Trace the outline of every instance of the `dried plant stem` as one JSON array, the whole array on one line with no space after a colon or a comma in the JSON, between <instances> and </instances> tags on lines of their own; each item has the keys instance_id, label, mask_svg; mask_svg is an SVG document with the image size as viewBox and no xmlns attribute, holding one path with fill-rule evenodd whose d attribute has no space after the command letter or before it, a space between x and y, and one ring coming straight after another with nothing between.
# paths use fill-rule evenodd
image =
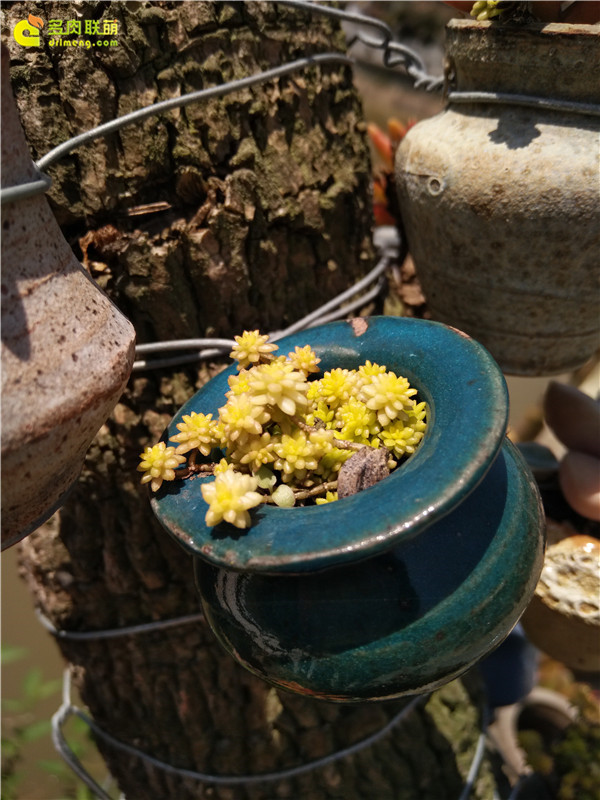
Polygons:
<instances>
[{"instance_id":1,"label":"dried plant stem","mask_svg":"<svg viewBox=\"0 0 600 800\"><path fill-rule=\"evenodd\" d=\"M337 481L331 481L329 482L325 482L309 489L292 490L294 495L294 500L303 500L312 497L324 494L328 491L335 491L337 488ZM271 495L266 495L262 502L265 503L276 505L275 499L274 501Z\"/></svg>"},{"instance_id":2,"label":"dried plant stem","mask_svg":"<svg viewBox=\"0 0 600 800\"><path fill-rule=\"evenodd\" d=\"M205 473L206 474L214 474L214 470L217 465L213 463L198 464L196 460L199 452L197 448L190 452L186 468L181 469L176 471L176 479L185 479L197 474Z\"/></svg>"},{"instance_id":3,"label":"dried plant stem","mask_svg":"<svg viewBox=\"0 0 600 800\"><path fill-rule=\"evenodd\" d=\"M310 489L304 490L294 491L294 498L297 500L302 500L325 493L328 491L335 491L337 488L337 481L330 481L318 485Z\"/></svg>"},{"instance_id":4,"label":"dried plant stem","mask_svg":"<svg viewBox=\"0 0 600 800\"><path fill-rule=\"evenodd\" d=\"M374 449L370 444L366 444L343 440L337 440L336 438L334 446L339 449L359 451L366 447Z\"/></svg>"},{"instance_id":5,"label":"dried plant stem","mask_svg":"<svg viewBox=\"0 0 600 800\"><path fill-rule=\"evenodd\" d=\"M339 449L360 450L364 447L371 447L371 445L344 440L340 440L336 439L334 446ZM308 424L298 417L296 416L290 416L291 421L300 429L307 433L312 433L320 431L322 429Z\"/></svg>"}]
</instances>

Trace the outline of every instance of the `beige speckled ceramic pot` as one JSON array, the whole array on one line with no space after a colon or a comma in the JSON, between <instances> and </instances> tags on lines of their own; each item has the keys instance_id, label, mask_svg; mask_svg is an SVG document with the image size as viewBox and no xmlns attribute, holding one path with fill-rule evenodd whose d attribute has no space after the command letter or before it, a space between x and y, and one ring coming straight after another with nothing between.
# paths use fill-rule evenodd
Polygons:
<instances>
[{"instance_id":1,"label":"beige speckled ceramic pot","mask_svg":"<svg viewBox=\"0 0 600 800\"><path fill-rule=\"evenodd\" d=\"M541 576L530 604L521 620L528 637L533 644L549 655L576 671L600 673L600 542L588 536L571 535L548 547Z\"/></svg>"},{"instance_id":2,"label":"beige speckled ceramic pot","mask_svg":"<svg viewBox=\"0 0 600 800\"><path fill-rule=\"evenodd\" d=\"M8 547L39 526L54 511L79 475L87 448L116 403L125 386L133 364L135 334L132 326L83 270L65 240L43 194L2 206L2 276L1 293L2 333L2 548ZM2 187L14 186L37 178L10 88L8 53L2 49Z\"/></svg>"},{"instance_id":3,"label":"beige speckled ceramic pot","mask_svg":"<svg viewBox=\"0 0 600 800\"><path fill-rule=\"evenodd\" d=\"M452 20L447 27L446 65L449 99L446 111L411 128L397 152L396 173L401 210L409 246L433 317L464 330L487 347L505 372L526 375L550 374L573 369L585 362L600 344L600 292L598 262L600 250L600 110L597 77L600 72L600 26L554 24L519 27L467 20ZM503 103L493 103L467 93L494 92L506 95ZM539 97L543 103L535 108L528 97ZM543 106L546 102L562 104L563 110ZM574 102L576 110L565 110Z\"/></svg>"}]
</instances>

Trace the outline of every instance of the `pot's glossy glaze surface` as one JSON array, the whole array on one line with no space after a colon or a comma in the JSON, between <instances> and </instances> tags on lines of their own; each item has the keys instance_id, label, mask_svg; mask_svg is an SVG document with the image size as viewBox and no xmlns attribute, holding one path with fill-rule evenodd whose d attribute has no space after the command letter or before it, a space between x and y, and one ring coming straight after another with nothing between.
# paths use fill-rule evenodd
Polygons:
<instances>
[{"instance_id":1,"label":"pot's glossy glaze surface","mask_svg":"<svg viewBox=\"0 0 600 800\"><path fill-rule=\"evenodd\" d=\"M457 506L480 482L502 445L507 422L508 402L505 381L496 363L482 346L461 332L436 322L396 317L374 317L362 321L332 323L287 337L278 342L281 354L309 343L321 359L320 369L356 368L369 359L405 376L428 404L428 430L416 453L383 481L357 495L325 505L286 509L266 505L252 511L252 526L243 532L225 522L210 528L203 523L207 508L201 493L201 484L213 477L166 483L152 499L152 506L160 522L186 549L217 566L231 569L269 573L312 571L354 562L377 554L412 538ZM186 403L169 425L167 437L177 433L176 424L189 412L215 413L225 402L228 376L236 371L235 365L213 379Z\"/></svg>"},{"instance_id":2,"label":"pot's glossy glaze surface","mask_svg":"<svg viewBox=\"0 0 600 800\"><path fill-rule=\"evenodd\" d=\"M518 452L508 440L482 482L458 507L411 540L399 544L367 561L312 574L275 576L218 569L199 559L195 561L198 586L207 618L223 645L242 665L281 688L332 701L377 700L432 690L463 672L500 643L519 619L535 588L543 560L543 515L535 483Z\"/></svg>"}]
</instances>

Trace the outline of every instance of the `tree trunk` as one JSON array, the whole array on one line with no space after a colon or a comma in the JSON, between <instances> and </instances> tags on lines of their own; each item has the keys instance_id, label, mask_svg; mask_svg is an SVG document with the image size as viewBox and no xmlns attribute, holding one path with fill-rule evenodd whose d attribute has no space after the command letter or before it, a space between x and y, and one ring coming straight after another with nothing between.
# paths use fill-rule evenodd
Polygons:
<instances>
[{"instance_id":1,"label":"tree trunk","mask_svg":"<svg viewBox=\"0 0 600 800\"><path fill-rule=\"evenodd\" d=\"M290 323L351 284L371 263L368 155L360 107L347 67L306 70L267 84L154 117L79 149L50 170L54 181L50 200L66 235L93 276L134 323L139 341L234 334L257 326L264 332ZM45 19L43 46L23 48L10 37L13 83L28 140L36 159L69 137L140 106L291 61L306 54L342 48L341 33L331 22L271 3L4 3L4 29L33 13ZM59 641L83 699L97 723L116 738L176 767L227 775L267 772L304 763L356 742L384 725L403 705L403 701L342 706L302 698L273 689L238 666L220 648L203 622L133 636L81 642ZM23 568L37 604L58 628L74 631L110 629L198 612L190 557L157 525L135 469L142 447L157 440L176 409L217 369L210 365L192 369L170 369L134 375L123 397L90 449L80 481L58 517L22 544ZM439 800L458 796L479 731L478 709L459 680L433 696L427 705L377 744L353 756L294 779L248 786L220 787L170 775L97 740L108 766L128 800L275 798L413 798ZM118 46L102 49L50 46L49 20L118 20ZM484 768L476 797L490 797L491 775Z\"/></svg>"},{"instance_id":2,"label":"tree trunk","mask_svg":"<svg viewBox=\"0 0 600 800\"><path fill-rule=\"evenodd\" d=\"M260 325L265 331L296 320L364 274L371 260L368 155L360 106L352 87L350 70L336 66L299 71L287 78L152 117L77 150L49 170L55 182L50 195L57 218L74 242L87 232L81 244L85 264L136 326L139 342L222 334ZM118 20L118 46L96 49L46 45L40 53L10 40L13 83L25 130L35 158L69 137L142 106L255 73L316 52L340 50L343 41L329 23L270 3L138 3L123 3L43 4L44 19L64 21L92 17ZM37 7L33 3L15 3L5 14L9 28Z\"/></svg>"}]
</instances>

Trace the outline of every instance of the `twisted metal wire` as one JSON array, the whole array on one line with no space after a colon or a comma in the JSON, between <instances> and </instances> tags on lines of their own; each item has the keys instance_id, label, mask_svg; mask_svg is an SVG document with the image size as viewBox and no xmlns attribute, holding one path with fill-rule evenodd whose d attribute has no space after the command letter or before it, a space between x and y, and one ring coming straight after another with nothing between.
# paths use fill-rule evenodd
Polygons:
<instances>
[{"instance_id":1,"label":"twisted metal wire","mask_svg":"<svg viewBox=\"0 0 600 800\"><path fill-rule=\"evenodd\" d=\"M170 774L204 783L224 786L251 785L276 782L303 775L353 755L377 743L408 717L412 711L429 700L431 693L414 697L396 714L375 732L353 744L322 757L299 765L271 772L240 775L219 775L175 767L146 753L140 749L122 742L105 731L77 706L72 703L70 690L71 684L70 670L66 669L63 675L62 703L51 719L51 735L55 748L72 770L101 800L112 800L87 771L68 744L62 728L72 715L82 720L96 736L112 747L135 757L152 766ZM487 738L487 714L484 710L481 732L478 737L467 776L458 800L467 800L470 796L485 753ZM120 635L122 631L115 631L113 635Z\"/></svg>"},{"instance_id":2,"label":"twisted metal wire","mask_svg":"<svg viewBox=\"0 0 600 800\"><path fill-rule=\"evenodd\" d=\"M107 629L91 631L72 631L56 628L48 618L37 608L35 612L39 623L57 639L75 641L89 641L103 640L122 637L136 635L158 630L162 630L204 620L204 616L201 612L173 618L132 625L114 629Z\"/></svg>"},{"instance_id":3,"label":"twisted metal wire","mask_svg":"<svg viewBox=\"0 0 600 800\"><path fill-rule=\"evenodd\" d=\"M245 785L279 781L305 774L355 754L376 743L387 735L410 714L412 710L429 701L430 693L417 696L375 732L355 743L325 756L296 766L268 773L241 775L216 775L175 767L119 740L106 732L71 700L71 673L68 668L63 672L62 704L52 717L51 724L52 741L57 751L72 770L101 800L112 799L87 771L71 748L63 732L63 727L71 716L78 716L96 736L114 748L127 753L167 773L209 784L226 786ZM70 631L57 629L45 615L37 611L38 619L45 629L58 639L77 641L105 640L146 633L201 621L203 613L194 614L114 629L91 631ZM481 731L477 740L473 756L464 785L458 800L468 800L483 760L487 739L488 716L484 709Z\"/></svg>"},{"instance_id":4,"label":"twisted metal wire","mask_svg":"<svg viewBox=\"0 0 600 800\"><path fill-rule=\"evenodd\" d=\"M0 203L3 205L7 204L43 193L47 192L52 186L52 179L46 174L41 172L36 164L36 173L40 176L38 179L14 186L4 187L0 190Z\"/></svg>"},{"instance_id":5,"label":"twisted metal wire","mask_svg":"<svg viewBox=\"0 0 600 800\"><path fill-rule=\"evenodd\" d=\"M146 118L197 102L221 96L283 77L301 69L333 63L354 66L355 59L340 52L315 54L239 79L146 106L97 126L58 145L37 161L35 165L40 173L39 180L16 186L4 187L0 190L0 201L2 205L48 191L52 184L51 178L42 171L78 148ZM369 47L383 51L383 64L391 69L402 65L417 87L423 86L430 90L440 88L443 78L429 76L422 60L413 50L393 40L393 34L390 28L383 22L364 15L332 8L303 0L276 0L282 5L301 9L376 30L380 37L370 36L360 30L349 39L348 48L358 41Z\"/></svg>"},{"instance_id":6,"label":"twisted metal wire","mask_svg":"<svg viewBox=\"0 0 600 800\"><path fill-rule=\"evenodd\" d=\"M427 71L423 61L416 51L394 40L394 33L387 24L380 20L357 13L317 4L308 0L277 0L278 4L307 9L311 12L359 26L359 30L348 38L347 45L349 50L357 41L372 49L382 51L382 64L391 70L402 66L414 83L414 88L423 88L428 91L441 89L444 81L443 76L431 76ZM380 36L370 36L360 28L373 28Z\"/></svg>"},{"instance_id":7,"label":"twisted metal wire","mask_svg":"<svg viewBox=\"0 0 600 800\"><path fill-rule=\"evenodd\" d=\"M38 169L43 170L74 150L98 138L108 135L148 117L153 116L203 100L209 100L282 77L301 69L325 64L336 63L351 66L354 60L343 54L333 52L312 55L301 58L287 64L269 69L256 74L166 100L141 108L110 121L72 138L54 148L36 162Z\"/></svg>"},{"instance_id":8,"label":"twisted metal wire","mask_svg":"<svg viewBox=\"0 0 600 800\"><path fill-rule=\"evenodd\" d=\"M388 242L376 266L365 276L355 284L318 308L281 331L276 331L269 334L270 341L274 342L293 333L343 317L375 299L381 292L385 284L384 274L399 251L400 240L397 231L390 227ZM173 357L136 360L133 365L134 372L155 368L171 367L229 353L235 344L235 340L223 339L192 339L167 341L137 345L135 354L144 356L176 350L194 350L194 354L184 355L180 354ZM371 289L355 297L374 283Z\"/></svg>"},{"instance_id":9,"label":"twisted metal wire","mask_svg":"<svg viewBox=\"0 0 600 800\"><path fill-rule=\"evenodd\" d=\"M302 775L355 754L374 744L388 734L409 715L411 711L428 700L430 695L424 695L413 698L384 725L372 734L349 746L317 759L292 767L272 772L242 775L217 775L176 767L153 757L138 748L122 742L106 732L78 707L72 704L70 693L71 677L68 668L63 675L63 687L62 704L52 718L52 739L56 749L71 768L92 791L102 800L112 800L109 796L88 773L70 747L62 731L63 726L71 716L76 716L86 723L92 732L112 747L135 757L154 767L171 774L205 783L224 786L249 785L279 781ZM474 757L480 756L478 746Z\"/></svg>"}]
</instances>

